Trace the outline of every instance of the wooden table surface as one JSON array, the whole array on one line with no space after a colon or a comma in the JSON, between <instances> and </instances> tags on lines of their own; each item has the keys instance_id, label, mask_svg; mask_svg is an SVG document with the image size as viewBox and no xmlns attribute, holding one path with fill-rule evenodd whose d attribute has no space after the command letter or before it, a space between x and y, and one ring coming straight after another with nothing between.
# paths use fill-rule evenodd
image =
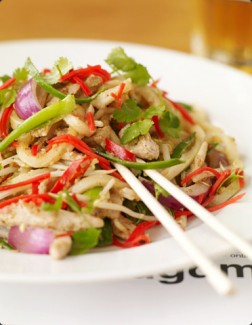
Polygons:
<instances>
[{"instance_id":1,"label":"wooden table surface","mask_svg":"<svg viewBox=\"0 0 252 325\"><path fill-rule=\"evenodd\" d=\"M0 0L0 41L21 39L44 38L71 38L94 39L125 41L160 46L182 51L190 51L189 42L192 20L192 0L158 0L154 1L138 0L128 0L124 1L108 0L45 0L41 1L31 0Z\"/></svg>"}]
</instances>

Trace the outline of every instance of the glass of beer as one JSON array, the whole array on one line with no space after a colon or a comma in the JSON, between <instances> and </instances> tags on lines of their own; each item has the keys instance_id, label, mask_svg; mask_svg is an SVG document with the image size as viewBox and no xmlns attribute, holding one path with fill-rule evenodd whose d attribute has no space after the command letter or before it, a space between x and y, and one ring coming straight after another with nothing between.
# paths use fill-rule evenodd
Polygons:
<instances>
[{"instance_id":1,"label":"glass of beer","mask_svg":"<svg viewBox=\"0 0 252 325\"><path fill-rule=\"evenodd\" d=\"M252 72L252 0L194 0L194 11L195 15L194 20L194 29L192 34L191 47L193 53L211 58L234 66Z\"/></svg>"}]
</instances>

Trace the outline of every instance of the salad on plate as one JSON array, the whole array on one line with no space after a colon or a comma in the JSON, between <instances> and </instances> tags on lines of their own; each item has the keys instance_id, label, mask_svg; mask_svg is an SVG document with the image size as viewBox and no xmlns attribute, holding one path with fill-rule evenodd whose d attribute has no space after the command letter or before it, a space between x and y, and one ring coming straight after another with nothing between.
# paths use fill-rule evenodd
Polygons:
<instances>
[{"instance_id":1,"label":"salad on plate","mask_svg":"<svg viewBox=\"0 0 252 325\"><path fill-rule=\"evenodd\" d=\"M11 76L7 75L0 76L0 228L0 247L25 253L49 254L56 259L61 259L69 255L85 254L91 248L112 245L124 248L129 248L152 242L148 230L159 225L158 221L114 167L113 161L130 168L147 189L155 196L185 230L192 213L145 174L144 169L156 169L210 211L215 211L242 198L243 193L238 193L244 186L243 164L239 156L234 139L212 124L203 110L174 100L167 92L159 88L158 82L149 73L146 67L129 57L121 47L112 49L106 60L107 70L99 64L76 68L66 57L60 57L51 69L38 70L29 57L23 67L15 69ZM145 162L138 162L138 157Z\"/></svg>"}]
</instances>

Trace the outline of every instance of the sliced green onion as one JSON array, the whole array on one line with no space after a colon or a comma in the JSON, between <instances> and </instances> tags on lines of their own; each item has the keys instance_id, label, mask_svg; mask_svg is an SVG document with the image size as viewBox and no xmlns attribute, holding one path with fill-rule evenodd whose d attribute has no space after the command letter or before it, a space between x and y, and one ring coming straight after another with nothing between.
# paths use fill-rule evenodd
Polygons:
<instances>
[{"instance_id":1,"label":"sliced green onion","mask_svg":"<svg viewBox=\"0 0 252 325\"><path fill-rule=\"evenodd\" d=\"M111 155L104 153L100 151L96 150L96 153L105 158L113 162L118 163L127 167L132 168L139 170L156 169L161 169L171 167L182 163L185 162L177 158L173 158L168 160L160 161L148 162L142 163L126 161L115 157Z\"/></svg>"},{"instance_id":2,"label":"sliced green onion","mask_svg":"<svg viewBox=\"0 0 252 325\"><path fill-rule=\"evenodd\" d=\"M69 95L61 101L55 103L43 109L37 113L33 115L27 119L19 126L10 133L0 144L0 152L4 150L14 141L24 134L25 134L36 128L40 128L48 121L61 116L69 114L75 107L75 100L73 95Z\"/></svg>"}]
</instances>

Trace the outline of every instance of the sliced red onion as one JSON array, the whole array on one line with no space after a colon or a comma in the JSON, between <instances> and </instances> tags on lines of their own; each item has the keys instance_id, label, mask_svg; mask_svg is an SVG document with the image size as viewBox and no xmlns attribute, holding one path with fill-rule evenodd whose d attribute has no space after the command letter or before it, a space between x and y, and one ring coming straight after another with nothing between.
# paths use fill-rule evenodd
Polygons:
<instances>
[{"instance_id":1,"label":"sliced red onion","mask_svg":"<svg viewBox=\"0 0 252 325\"><path fill-rule=\"evenodd\" d=\"M167 196L160 194L158 198L158 201L165 207L170 209L177 210L183 208L184 206L172 196L171 195ZM142 181L143 184L149 191L151 193L154 195L155 195L155 191L154 186L153 184L147 181Z\"/></svg>"},{"instance_id":2,"label":"sliced red onion","mask_svg":"<svg viewBox=\"0 0 252 325\"><path fill-rule=\"evenodd\" d=\"M179 201L172 196L171 195L167 196L160 194L158 200L164 207L174 210L179 210L177 209L185 208ZM153 184L147 181L142 181L143 185L149 190L149 192L155 195L155 191L154 186ZM203 194L207 194L209 187L207 186L202 187L201 192L197 195L190 195L191 197L197 201L199 197L199 195ZM187 194L189 195L189 192L193 192L189 190ZM183 190L186 192L183 188L182 190Z\"/></svg>"},{"instance_id":3,"label":"sliced red onion","mask_svg":"<svg viewBox=\"0 0 252 325\"><path fill-rule=\"evenodd\" d=\"M32 79L30 79L24 86L19 89L16 100L15 101L15 108L16 112L20 118L25 119L29 118L32 114L36 113L42 109L42 105L44 105L46 97L45 98L46 94L45 91L40 91L40 86L38 90L38 86L36 82Z\"/></svg>"},{"instance_id":4,"label":"sliced red onion","mask_svg":"<svg viewBox=\"0 0 252 325\"><path fill-rule=\"evenodd\" d=\"M48 254L50 246L54 238L54 234L53 231L46 229L29 227L22 232L18 226L12 226L9 232L8 239L8 243L21 252L27 253L42 254Z\"/></svg>"}]
</instances>

